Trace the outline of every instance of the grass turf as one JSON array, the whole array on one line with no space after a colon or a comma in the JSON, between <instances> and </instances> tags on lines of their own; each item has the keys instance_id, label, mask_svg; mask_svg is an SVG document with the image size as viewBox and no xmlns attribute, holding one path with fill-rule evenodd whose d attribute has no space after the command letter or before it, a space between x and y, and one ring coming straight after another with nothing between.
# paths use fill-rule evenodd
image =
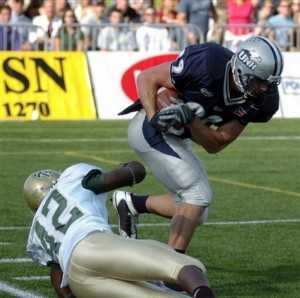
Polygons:
<instances>
[{"instance_id":1,"label":"grass turf","mask_svg":"<svg viewBox=\"0 0 300 298\"><path fill-rule=\"evenodd\" d=\"M187 253L203 261L208 270L208 276L218 297L253 297L292 298L299 297L300 289L299 273L300 269L300 189L299 178L300 156L300 119L274 119L266 124L251 124L239 139L217 155L209 155L199 147L194 146L196 153L205 161L214 195L208 224L197 229ZM1 242L0 271L0 297L14 297L17 290L45 297L55 297L48 278L48 269L40 268L29 262L21 263L22 259L27 258L25 250L27 236L32 216L22 197L22 186L29 173L42 168L50 168L61 170L74 163L82 161L99 165L105 170L109 170L120 162L138 159L127 144L126 135L128 121L83 121L57 122L27 121L23 122L0 122L0 215L0 236ZM166 242L168 233L168 220L152 215L142 215L140 219L139 238L151 238ZM164 192L163 188L148 170L146 179L140 184L129 190L144 194ZM116 230L117 218L109 201L110 221ZM43 279L37 280L27 278L36 276Z\"/></svg>"}]
</instances>

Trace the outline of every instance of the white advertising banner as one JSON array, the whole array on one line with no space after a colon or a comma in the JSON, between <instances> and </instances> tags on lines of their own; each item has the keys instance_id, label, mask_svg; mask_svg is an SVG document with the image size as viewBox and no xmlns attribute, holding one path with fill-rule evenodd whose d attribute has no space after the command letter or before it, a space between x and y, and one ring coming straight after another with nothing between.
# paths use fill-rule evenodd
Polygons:
<instances>
[{"instance_id":1,"label":"white advertising banner","mask_svg":"<svg viewBox=\"0 0 300 298\"><path fill-rule=\"evenodd\" d=\"M125 119L132 118L134 113L118 117L118 113L131 104L137 99L138 95L137 96L136 78L139 72L154 65L173 60L179 53L174 53L164 54L129 52L87 52L97 110L98 119ZM284 53L285 65L282 77L282 82L279 89L281 99L280 108L274 117L300 117L300 53Z\"/></svg>"},{"instance_id":2,"label":"white advertising banner","mask_svg":"<svg viewBox=\"0 0 300 298\"><path fill-rule=\"evenodd\" d=\"M173 60L177 57L178 53L160 54L155 54L131 52L87 52L94 92L98 116L101 119L125 119L132 118L134 113L122 116L118 116L118 113L134 102L138 98L136 83L136 76L143 70L150 67L164 62Z\"/></svg>"},{"instance_id":3,"label":"white advertising banner","mask_svg":"<svg viewBox=\"0 0 300 298\"><path fill-rule=\"evenodd\" d=\"M279 87L280 97L280 110L276 113L275 117L292 118L300 118L300 53L285 52L283 53L284 57L284 69L282 75L282 81Z\"/></svg>"}]
</instances>

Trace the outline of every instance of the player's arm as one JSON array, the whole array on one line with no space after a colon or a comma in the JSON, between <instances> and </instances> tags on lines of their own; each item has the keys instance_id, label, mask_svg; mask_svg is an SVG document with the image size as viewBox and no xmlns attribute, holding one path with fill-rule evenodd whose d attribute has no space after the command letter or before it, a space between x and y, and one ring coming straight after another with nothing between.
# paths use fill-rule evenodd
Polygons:
<instances>
[{"instance_id":1,"label":"player's arm","mask_svg":"<svg viewBox=\"0 0 300 298\"><path fill-rule=\"evenodd\" d=\"M66 286L62 288L60 287L63 275L63 271L62 271L60 266L59 265L55 263L51 263L49 265L51 272L50 270L50 275L51 283L55 291L58 298L75 298L70 289L69 286Z\"/></svg>"},{"instance_id":2,"label":"player's arm","mask_svg":"<svg viewBox=\"0 0 300 298\"><path fill-rule=\"evenodd\" d=\"M237 120L232 120L220 126L216 130L204 124L200 118L195 117L194 121L186 127L190 130L193 139L196 143L202 146L207 152L212 153L216 153L222 150L237 138L242 132L246 126L242 124Z\"/></svg>"},{"instance_id":3,"label":"player's arm","mask_svg":"<svg viewBox=\"0 0 300 298\"><path fill-rule=\"evenodd\" d=\"M156 112L156 105L155 103L157 91L160 87L164 87L174 89L174 86L171 81L170 72L170 61L147 69L143 71L138 75L137 80L137 85L139 97L146 113L149 122L153 116Z\"/></svg>"},{"instance_id":4,"label":"player's arm","mask_svg":"<svg viewBox=\"0 0 300 298\"><path fill-rule=\"evenodd\" d=\"M142 181L146 177L146 172L144 166L140 163L136 161L132 161L130 162L121 164L117 166L114 170L104 173L96 169L89 172L83 179L82 183L83 187L92 191L97 194L107 192L118 188L127 186L131 186Z\"/></svg>"}]
</instances>

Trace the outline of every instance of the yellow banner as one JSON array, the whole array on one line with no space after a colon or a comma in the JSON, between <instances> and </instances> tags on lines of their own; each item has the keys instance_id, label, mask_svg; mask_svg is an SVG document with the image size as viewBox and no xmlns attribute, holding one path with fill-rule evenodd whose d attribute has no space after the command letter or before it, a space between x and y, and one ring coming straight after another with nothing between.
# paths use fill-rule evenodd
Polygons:
<instances>
[{"instance_id":1,"label":"yellow banner","mask_svg":"<svg viewBox=\"0 0 300 298\"><path fill-rule=\"evenodd\" d=\"M86 57L83 52L0 52L1 69L0 70L0 120L34 120L38 119L45 120L66 120L95 119L97 118L90 77Z\"/></svg>"}]
</instances>

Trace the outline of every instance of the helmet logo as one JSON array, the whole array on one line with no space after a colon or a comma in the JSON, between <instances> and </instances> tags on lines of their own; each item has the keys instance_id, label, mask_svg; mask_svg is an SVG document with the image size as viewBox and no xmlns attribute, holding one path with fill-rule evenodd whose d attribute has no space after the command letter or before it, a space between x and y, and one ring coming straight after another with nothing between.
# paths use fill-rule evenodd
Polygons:
<instances>
[{"instance_id":1,"label":"helmet logo","mask_svg":"<svg viewBox=\"0 0 300 298\"><path fill-rule=\"evenodd\" d=\"M262 62L262 59L258 53L253 49L252 50L248 50L242 49L238 54L238 59L245 65L250 69L253 70L258 66L258 64Z\"/></svg>"},{"instance_id":2,"label":"helmet logo","mask_svg":"<svg viewBox=\"0 0 300 298\"><path fill-rule=\"evenodd\" d=\"M50 178L53 171L51 170L41 170L39 171L33 175L37 177L37 178L48 177Z\"/></svg>"}]
</instances>

